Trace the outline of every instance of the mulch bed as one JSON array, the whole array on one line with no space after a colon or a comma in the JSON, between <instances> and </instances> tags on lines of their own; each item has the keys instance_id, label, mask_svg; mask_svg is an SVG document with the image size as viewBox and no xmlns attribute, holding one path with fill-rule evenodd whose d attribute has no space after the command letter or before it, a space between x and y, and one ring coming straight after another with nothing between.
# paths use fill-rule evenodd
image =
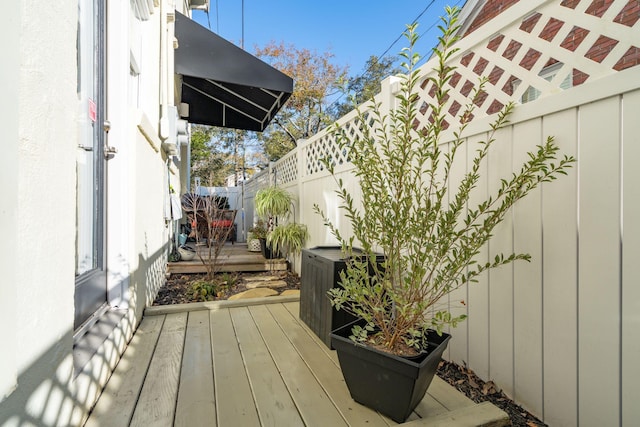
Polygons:
<instances>
[{"instance_id":1,"label":"mulch bed","mask_svg":"<svg viewBox=\"0 0 640 427\"><path fill-rule=\"evenodd\" d=\"M488 401L505 411L509 415L512 426L532 427L547 426L545 424L506 396L492 381L485 382L476 376L474 372L465 367L443 360L438 367L437 375L476 403ZM153 305L164 305L189 303L199 301L193 299L190 293L191 283L196 280L204 278L204 275L196 274L172 274L160 290ZM224 300L232 295L246 290L246 278L252 276L272 276L287 282L287 287L277 289L281 291L288 289L300 289L300 280L299 276L290 272L279 272L241 273L228 273L229 276L235 278L235 285L225 289L224 293L215 298L215 300Z\"/></svg>"},{"instance_id":2,"label":"mulch bed","mask_svg":"<svg viewBox=\"0 0 640 427\"><path fill-rule=\"evenodd\" d=\"M512 426L535 427L547 425L507 397L502 391L498 390L497 386L491 381L486 382L482 380L472 371L463 366L442 360L438 368L437 375L478 404L487 400L504 411L509 415Z\"/></svg>"},{"instance_id":3,"label":"mulch bed","mask_svg":"<svg viewBox=\"0 0 640 427\"><path fill-rule=\"evenodd\" d=\"M153 304L155 306L159 305L182 304L202 301L202 299L194 299L191 295L191 283L197 280L204 279L205 274L171 274L164 286L161 287ZM300 279L296 274L290 272L278 271L273 272L266 272L248 273L244 272L232 273L219 273L219 277L230 278L235 282L233 286L229 287L224 287L223 293L212 300L225 300L233 295L247 290L246 283L247 278L253 276L267 276L276 278L278 280L283 280L287 283L286 287L275 289L280 292L289 289L299 289Z\"/></svg>"}]
</instances>

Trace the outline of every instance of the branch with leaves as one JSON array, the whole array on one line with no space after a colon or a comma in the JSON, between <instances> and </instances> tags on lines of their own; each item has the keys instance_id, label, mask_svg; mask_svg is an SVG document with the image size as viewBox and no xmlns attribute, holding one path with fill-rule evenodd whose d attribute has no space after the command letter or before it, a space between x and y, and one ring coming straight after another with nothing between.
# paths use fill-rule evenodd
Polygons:
<instances>
[{"instance_id":1,"label":"branch with leaves","mask_svg":"<svg viewBox=\"0 0 640 427\"><path fill-rule=\"evenodd\" d=\"M405 34L409 46L401 51L405 73L401 76L400 90L396 96L396 108L387 113L380 104L370 102L356 108L361 135L355 139L345 127L335 124L330 130L341 151L346 149L354 167L353 176L358 180L361 202L357 204L341 178L337 177L333 163L327 159L323 164L336 180L340 205L351 225L353 236L345 237L318 205L314 207L343 249L349 260L341 278L341 286L328 292L334 306L366 320L367 326L353 329L353 340L372 341L399 355L404 347L422 347L426 329L432 328L441 333L446 325L454 326L466 316L454 316L441 302L444 296L466 284L474 281L485 271L521 260L531 260L528 254L498 254L492 261L479 263L477 257L513 206L541 184L553 181L560 175L565 175L575 161L573 157L561 156L551 136L528 155L528 160L509 177L502 179L495 193L475 205L471 202L480 178L481 167L496 139L496 131L508 125L514 105L508 103L497 116L485 141L480 142L468 170L458 184L452 181L452 169L465 143L463 134L473 115L476 97L482 94L486 80L481 78L468 103L459 114L459 127L452 132L453 141L443 141L445 126L445 107L455 67L449 65L456 49L459 10L448 8L442 24L439 48L434 49L436 67L428 79L436 86L430 120L424 129L417 129L419 90L424 78L417 66L421 57L414 49L418 40L416 25L409 25ZM380 265L366 261L375 258L376 251L382 251L386 260ZM353 256L355 243L360 246L366 257Z\"/></svg>"}]
</instances>

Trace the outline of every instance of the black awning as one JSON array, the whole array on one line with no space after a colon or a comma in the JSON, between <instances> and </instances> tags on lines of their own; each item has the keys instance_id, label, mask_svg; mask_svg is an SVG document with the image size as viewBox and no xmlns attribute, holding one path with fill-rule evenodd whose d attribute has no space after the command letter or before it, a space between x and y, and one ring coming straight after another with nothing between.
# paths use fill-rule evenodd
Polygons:
<instances>
[{"instance_id":1,"label":"black awning","mask_svg":"<svg viewBox=\"0 0 640 427\"><path fill-rule=\"evenodd\" d=\"M193 123L258 131L263 131L292 93L293 89L293 82L291 78L185 16L176 11L175 32L179 47L175 50L175 73L182 75L181 102L189 105L189 116L184 118Z\"/></svg>"}]
</instances>

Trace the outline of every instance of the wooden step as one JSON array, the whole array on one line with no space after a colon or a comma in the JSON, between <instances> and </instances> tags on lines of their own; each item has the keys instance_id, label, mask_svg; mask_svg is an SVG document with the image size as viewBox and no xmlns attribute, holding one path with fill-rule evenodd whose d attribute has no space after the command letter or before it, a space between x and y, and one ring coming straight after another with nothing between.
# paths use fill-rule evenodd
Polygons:
<instances>
[{"instance_id":1,"label":"wooden step","mask_svg":"<svg viewBox=\"0 0 640 427\"><path fill-rule=\"evenodd\" d=\"M283 259L266 260L260 252L254 252L248 251L247 243L226 243L222 248L217 260L217 264L216 271L223 272L242 272L271 271L287 271L287 261ZM209 260L210 248L206 246L200 245L191 242L187 245L196 250L198 255L191 261L168 262L168 273L188 274L193 273L206 273L206 268L203 264L202 260Z\"/></svg>"},{"instance_id":2,"label":"wooden step","mask_svg":"<svg viewBox=\"0 0 640 427\"><path fill-rule=\"evenodd\" d=\"M218 265L215 271L222 272L245 272L268 271L287 271L287 262L283 259L266 260L260 256L261 259L243 260L234 259L218 261ZM168 262L168 273L188 274L189 273L206 273L206 268L201 261L190 261Z\"/></svg>"}]
</instances>

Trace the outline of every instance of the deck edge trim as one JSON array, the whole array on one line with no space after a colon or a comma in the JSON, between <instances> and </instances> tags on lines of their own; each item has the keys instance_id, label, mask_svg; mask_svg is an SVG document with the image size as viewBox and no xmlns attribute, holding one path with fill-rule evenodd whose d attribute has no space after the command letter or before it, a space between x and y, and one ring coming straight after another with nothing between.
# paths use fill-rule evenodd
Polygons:
<instances>
[{"instance_id":1,"label":"deck edge trim","mask_svg":"<svg viewBox=\"0 0 640 427\"><path fill-rule=\"evenodd\" d=\"M270 297L253 298L240 300L230 300L190 303L147 307L144 311L144 316L163 315L174 313L207 310L217 310L229 308L244 307L267 304L274 304L299 301L300 296L274 296Z\"/></svg>"}]
</instances>

